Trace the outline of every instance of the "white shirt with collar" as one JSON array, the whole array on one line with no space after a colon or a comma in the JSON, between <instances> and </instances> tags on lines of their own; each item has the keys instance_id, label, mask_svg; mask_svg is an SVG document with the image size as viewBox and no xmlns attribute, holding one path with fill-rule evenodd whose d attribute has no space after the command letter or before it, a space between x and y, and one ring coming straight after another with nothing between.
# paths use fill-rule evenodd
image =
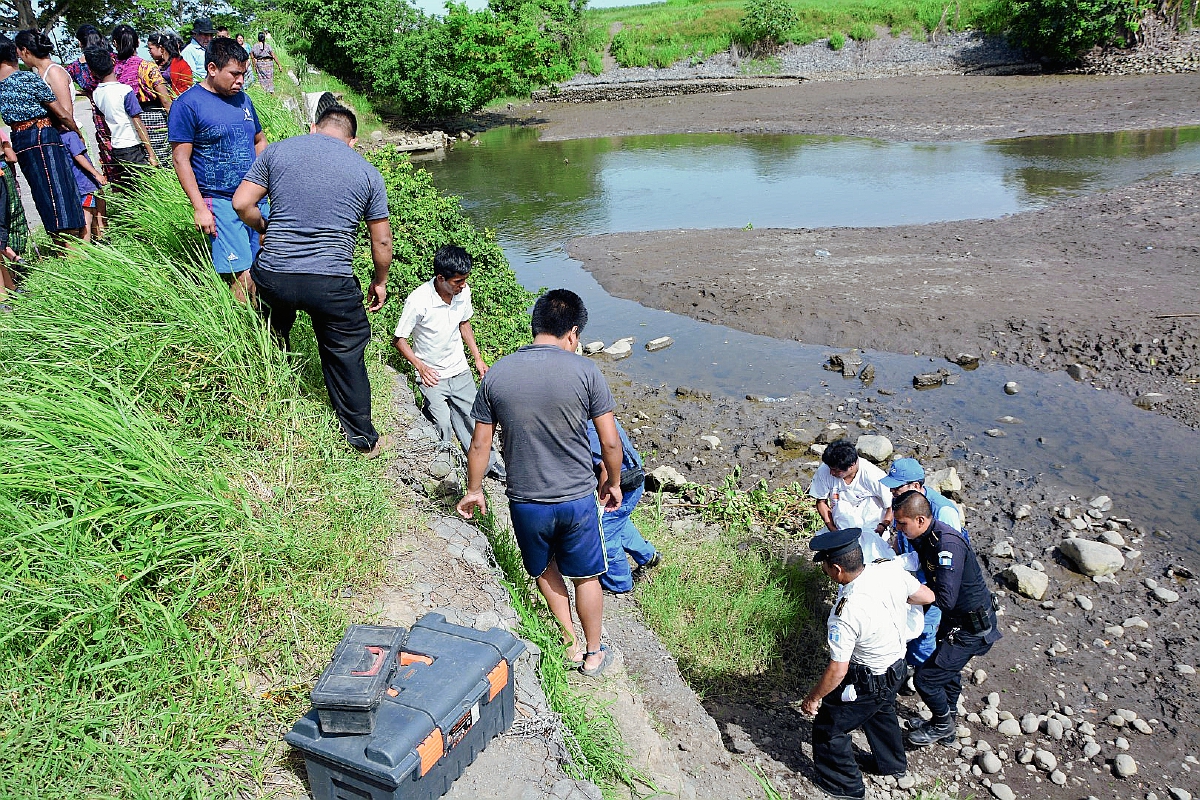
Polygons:
<instances>
[{"instance_id":1,"label":"white shirt with collar","mask_svg":"<svg viewBox=\"0 0 1200 800\"><path fill-rule=\"evenodd\" d=\"M411 334L413 351L420 360L437 372L440 378L447 379L469 370L459 325L473 316L470 287L466 286L446 304L435 290L434 279L421 285L407 297L395 333L396 338L407 339Z\"/></svg>"},{"instance_id":2,"label":"white shirt with collar","mask_svg":"<svg viewBox=\"0 0 1200 800\"><path fill-rule=\"evenodd\" d=\"M907 643L908 598L920 588L920 583L895 560L866 564L862 573L848 584L841 586L828 619L828 641L832 661L851 662L865 666L875 675L883 674L890 666L905 655Z\"/></svg>"}]
</instances>

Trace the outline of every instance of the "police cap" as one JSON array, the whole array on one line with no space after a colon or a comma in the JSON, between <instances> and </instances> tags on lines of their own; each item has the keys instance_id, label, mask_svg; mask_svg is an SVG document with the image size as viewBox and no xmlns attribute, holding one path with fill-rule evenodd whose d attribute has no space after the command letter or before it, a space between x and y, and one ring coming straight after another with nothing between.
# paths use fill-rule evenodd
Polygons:
<instances>
[{"instance_id":1,"label":"police cap","mask_svg":"<svg viewBox=\"0 0 1200 800\"><path fill-rule=\"evenodd\" d=\"M811 550L816 551L813 560L817 562L825 561L848 551L859 545L859 541L862 532L860 528L850 528L833 531L827 531L812 538L809 545Z\"/></svg>"}]
</instances>

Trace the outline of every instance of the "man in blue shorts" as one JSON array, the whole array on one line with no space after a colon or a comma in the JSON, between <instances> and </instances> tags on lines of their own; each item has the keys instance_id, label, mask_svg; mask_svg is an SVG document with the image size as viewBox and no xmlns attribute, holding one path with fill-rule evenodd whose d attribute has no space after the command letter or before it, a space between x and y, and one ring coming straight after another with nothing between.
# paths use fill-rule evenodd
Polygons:
<instances>
[{"instance_id":1,"label":"man in blue shorts","mask_svg":"<svg viewBox=\"0 0 1200 800\"><path fill-rule=\"evenodd\" d=\"M604 470L598 493L606 511L616 511L622 504L621 478L622 448L614 417L615 402L597 365L575 352L588 315L580 296L566 289L548 291L535 304L532 317L533 343L497 361L482 378L471 414L476 423L468 453L468 485L457 511L468 520L476 509L488 511L481 483L488 467L494 430L500 425L511 519L526 570L536 578L537 585L563 630L568 660L589 677L601 674L611 662L612 652L600 642L604 595L598 578L608 570L595 497L597 481L588 440L587 421L592 420L599 439ZM576 641L565 577L575 584L575 607L584 631L585 646Z\"/></svg>"},{"instance_id":2,"label":"man in blue shorts","mask_svg":"<svg viewBox=\"0 0 1200 800\"><path fill-rule=\"evenodd\" d=\"M232 205L232 196L258 155L266 148L267 141L251 100L242 90L248 59L245 49L229 38L214 38L207 48L205 60L206 75L201 82L187 90L172 104L168 122L168 135L173 147L172 158L177 177L193 208L195 225L211 238L213 267L230 284L237 299L244 302L255 293L249 271L258 249L258 234L240 220Z\"/></svg>"}]
</instances>

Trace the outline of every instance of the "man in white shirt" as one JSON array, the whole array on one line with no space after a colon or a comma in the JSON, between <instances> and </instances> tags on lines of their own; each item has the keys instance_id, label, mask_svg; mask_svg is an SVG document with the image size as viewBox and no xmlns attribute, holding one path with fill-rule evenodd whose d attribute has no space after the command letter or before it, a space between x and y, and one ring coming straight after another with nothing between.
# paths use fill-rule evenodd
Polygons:
<instances>
[{"instance_id":1,"label":"man in white shirt","mask_svg":"<svg viewBox=\"0 0 1200 800\"><path fill-rule=\"evenodd\" d=\"M199 17L194 21L190 43L181 51L181 57L188 63L191 68L193 79L193 84L198 84L203 81L206 76L206 48L217 33L211 19L207 17Z\"/></svg>"},{"instance_id":2,"label":"man in white shirt","mask_svg":"<svg viewBox=\"0 0 1200 800\"><path fill-rule=\"evenodd\" d=\"M433 279L417 288L406 298L392 344L417 372L424 398L424 411L437 426L443 449L453 448L456 436L464 453L470 447L475 425L471 412L476 396L476 386L463 350L465 342L481 379L489 369L480 352L470 323L473 312L470 289L467 282L472 266L471 256L461 247L446 244L435 253ZM488 474L504 479L504 469L494 449L490 458Z\"/></svg>"},{"instance_id":3,"label":"man in white shirt","mask_svg":"<svg viewBox=\"0 0 1200 800\"><path fill-rule=\"evenodd\" d=\"M933 603L934 591L922 585L895 561L865 565L857 528L825 532L813 538L809 545L824 573L840 587L828 620L829 664L820 679L801 704L803 712L814 716L812 743L816 786L835 798L864 798L865 788L853 752L851 733L862 728L872 752L876 774L901 776L908 768L895 707L896 693L905 675L906 621L909 604Z\"/></svg>"},{"instance_id":4,"label":"man in white shirt","mask_svg":"<svg viewBox=\"0 0 1200 800\"><path fill-rule=\"evenodd\" d=\"M895 553L880 534L890 526L892 517L891 507L892 497L890 490L880 482L886 474L873 464L859 456L851 441L843 439L830 443L822 455L822 463L810 484L809 495L816 499L816 508L829 530L859 528L862 532L860 543L867 561L872 562L879 558L895 558Z\"/></svg>"}]
</instances>

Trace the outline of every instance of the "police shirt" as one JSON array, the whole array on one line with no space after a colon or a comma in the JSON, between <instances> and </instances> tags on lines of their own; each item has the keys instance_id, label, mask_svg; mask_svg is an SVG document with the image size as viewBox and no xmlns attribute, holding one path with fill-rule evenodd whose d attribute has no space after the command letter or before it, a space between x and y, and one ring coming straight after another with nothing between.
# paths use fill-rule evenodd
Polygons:
<instances>
[{"instance_id":1,"label":"police shirt","mask_svg":"<svg viewBox=\"0 0 1200 800\"><path fill-rule=\"evenodd\" d=\"M867 667L873 674L880 675L906 654L905 632L909 597L920 589L920 583L895 560L866 564L863 572L848 584L841 586L828 619L828 641L832 660L836 662L852 662Z\"/></svg>"},{"instance_id":2,"label":"police shirt","mask_svg":"<svg viewBox=\"0 0 1200 800\"><path fill-rule=\"evenodd\" d=\"M913 542L928 580L929 587L934 590L936 598L935 603L944 613L952 615L964 614L991 607L991 595L984 580L977 558L961 534L943 523L935 521L927 532Z\"/></svg>"}]
</instances>

